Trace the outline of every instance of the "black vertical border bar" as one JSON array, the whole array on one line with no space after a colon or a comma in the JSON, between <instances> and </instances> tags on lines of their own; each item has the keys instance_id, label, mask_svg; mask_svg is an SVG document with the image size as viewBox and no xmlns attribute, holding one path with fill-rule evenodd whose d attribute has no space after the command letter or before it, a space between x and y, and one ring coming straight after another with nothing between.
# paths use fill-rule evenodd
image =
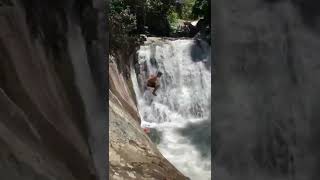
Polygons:
<instances>
[{"instance_id":1,"label":"black vertical border bar","mask_svg":"<svg viewBox=\"0 0 320 180\"><path fill-rule=\"evenodd\" d=\"M210 18L211 42L211 179L214 179L214 169L215 171L214 164L214 158L216 150L215 141L214 130L214 116L213 112L214 90L214 80L216 61L216 57L217 51L216 47L217 43L216 38L216 25L217 23L215 21L218 13L217 10L217 5L216 5L218 0L209 0L210 14Z\"/></svg>"},{"instance_id":2,"label":"black vertical border bar","mask_svg":"<svg viewBox=\"0 0 320 180\"><path fill-rule=\"evenodd\" d=\"M109 180L109 62L110 44L110 25L109 21L110 3L111 0L104 0L105 6L105 21L106 45L106 51L105 49L106 54L105 63L104 65L106 69L106 76L105 74L106 82L106 89L105 93L106 97L105 99L106 103L106 109L107 121L106 125L107 129L106 141L107 149L107 165L106 163L107 178L105 179Z\"/></svg>"}]
</instances>

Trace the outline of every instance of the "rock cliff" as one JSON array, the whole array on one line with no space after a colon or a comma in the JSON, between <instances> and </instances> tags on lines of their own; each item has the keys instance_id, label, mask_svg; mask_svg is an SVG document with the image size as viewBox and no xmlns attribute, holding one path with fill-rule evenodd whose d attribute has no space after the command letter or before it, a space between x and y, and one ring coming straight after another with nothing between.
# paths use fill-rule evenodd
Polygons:
<instances>
[{"instance_id":1,"label":"rock cliff","mask_svg":"<svg viewBox=\"0 0 320 180\"><path fill-rule=\"evenodd\" d=\"M214 160L214 178L228 180L245 180L249 179L262 180L274 179L279 180L295 179L300 180L311 180L320 178L319 165L320 167L319 122L320 82L318 78L320 74L320 66L319 5L319 1L309 0L304 1L292 0L251 0L247 1L233 0L218 0L212 4L213 20L213 28L217 30L213 36L216 56L214 60L213 91L213 141L215 149Z\"/></svg>"},{"instance_id":2,"label":"rock cliff","mask_svg":"<svg viewBox=\"0 0 320 180\"><path fill-rule=\"evenodd\" d=\"M106 125L107 121L105 95L105 50L107 41L104 28L104 2L97 0L60 0L56 1L40 0L0 0L0 148L0 175L2 180L32 180L36 179L47 180L92 180L96 179L103 180L107 179L107 149L106 140L107 132Z\"/></svg>"}]
</instances>

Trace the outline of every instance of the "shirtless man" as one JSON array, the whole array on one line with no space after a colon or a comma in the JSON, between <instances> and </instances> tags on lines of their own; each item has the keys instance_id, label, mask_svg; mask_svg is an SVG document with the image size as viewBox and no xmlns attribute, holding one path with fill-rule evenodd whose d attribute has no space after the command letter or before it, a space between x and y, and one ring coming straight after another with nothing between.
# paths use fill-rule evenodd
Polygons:
<instances>
[{"instance_id":1,"label":"shirtless man","mask_svg":"<svg viewBox=\"0 0 320 180\"><path fill-rule=\"evenodd\" d=\"M154 96L157 96L156 92L157 90L160 86L159 78L161 77L162 73L160 72L159 71L155 77L155 75L151 75L147 81L147 87L155 88L154 89L152 93Z\"/></svg>"}]
</instances>

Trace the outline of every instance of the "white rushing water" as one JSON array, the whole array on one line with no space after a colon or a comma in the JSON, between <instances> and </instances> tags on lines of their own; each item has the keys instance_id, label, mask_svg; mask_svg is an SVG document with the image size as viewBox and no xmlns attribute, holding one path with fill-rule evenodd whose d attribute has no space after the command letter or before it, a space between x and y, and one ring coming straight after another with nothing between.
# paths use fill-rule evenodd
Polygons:
<instances>
[{"instance_id":1,"label":"white rushing water","mask_svg":"<svg viewBox=\"0 0 320 180\"><path fill-rule=\"evenodd\" d=\"M210 114L211 82L210 51L210 47L204 42L190 39L176 40L165 40L152 38L148 38L147 43L141 47L137 53L138 57L138 62L132 72L132 78L133 84L137 98L138 107L142 120L142 126L154 128L161 133L161 140L158 146L161 153L179 170L185 175L189 177L193 180L207 180L211 179L211 144ZM146 80L150 74L156 74L157 70L163 73L161 80L161 86L157 92L157 96L153 96L150 89L144 88Z\"/></svg>"}]
</instances>

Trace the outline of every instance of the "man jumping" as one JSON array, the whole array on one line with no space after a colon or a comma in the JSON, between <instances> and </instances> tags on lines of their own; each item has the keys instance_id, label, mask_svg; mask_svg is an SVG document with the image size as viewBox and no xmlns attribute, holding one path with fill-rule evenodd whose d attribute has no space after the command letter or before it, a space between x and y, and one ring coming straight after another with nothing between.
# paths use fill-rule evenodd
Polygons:
<instances>
[{"instance_id":1,"label":"man jumping","mask_svg":"<svg viewBox=\"0 0 320 180\"><path fill-rule=\"evenodd\" d=\"M160 86L159 78L161 77L162 73L159 71L156 76L154 75L152 75L148 78L147 83L147 87L155 88L154 89L152 93L154 96L157 96L156 92L157 90Z\"/></svg>"}]
</instances>

